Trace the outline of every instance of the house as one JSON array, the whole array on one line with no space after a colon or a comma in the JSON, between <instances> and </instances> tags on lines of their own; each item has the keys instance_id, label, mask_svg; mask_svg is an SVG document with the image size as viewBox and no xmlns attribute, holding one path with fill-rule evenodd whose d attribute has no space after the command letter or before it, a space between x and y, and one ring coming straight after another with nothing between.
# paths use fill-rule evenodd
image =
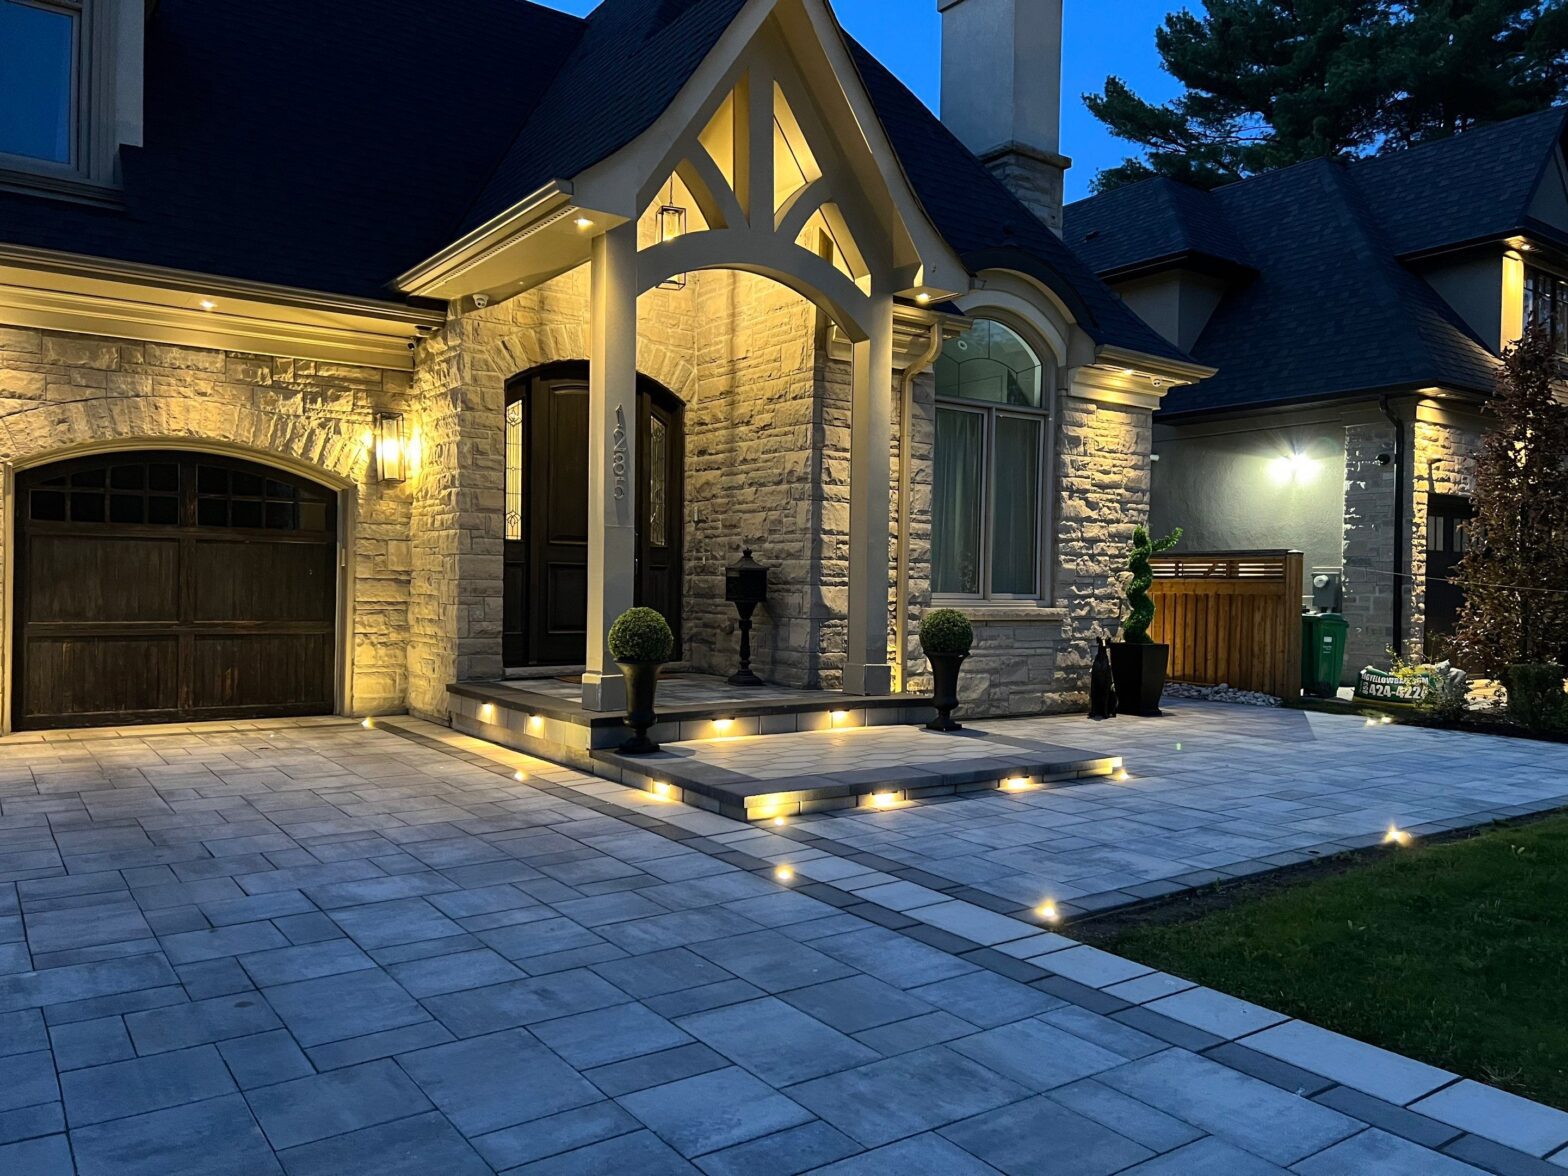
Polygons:
<instances>
[{"instance_id":1,"label":"house","mask_svg":"<svg viewBox=\"0 0 1568 1176\"><path fill-rule=\"evenodd\" d=\"M1316 576L1342 577L1344 612L1351 624L1346 680L1365 664L1387 664L1387 649L1439 658L1463 600L1447 579L1465 547L1477 455L1502 352L1533 321L1543 322L1568 352L1568 183L1563 154L1566 111L1560 107L1403 151L1348 163L1319 159L1205 192L1163 178L1118 189L1069 206L1065 239L1153 328L1218 374L1169 394L1156 421L1153 521L1156 528L1184 526L1188 550L1296 549L1306 553L1307 595Z\"/></svg>"},{"instance_id":2,"label":"house","mask_svg":"<svg viewBox=\"0 0 1568 1176\"><path fill-rule=\"evenodd\" d=\"M1147 517L1153 413L1171 391L1209 372L1128 310L1048 226L1060 217L1060 0L944 0L946 125L840 29L826 0L607 0L586 20L519 0L376 0L341 6L301 0L0 0L0 445L4 725L14 729L251 716L409 712L488 731L458 688L515 674L581 677L580 708L612 716L625 689L605 642L610 621L636 602L659 607L675 626L686 671L729 673L739 646L724 570L749 545L774 571L753 663L774 684L874 698L922 688L925 668L912 632L934 601L965 607L981 633L967 676L974 709L1003 715L1073 707L1084 697L1091 639L1120 619L1115 570L1132 524Z\"/></svg>"}]
</instances>

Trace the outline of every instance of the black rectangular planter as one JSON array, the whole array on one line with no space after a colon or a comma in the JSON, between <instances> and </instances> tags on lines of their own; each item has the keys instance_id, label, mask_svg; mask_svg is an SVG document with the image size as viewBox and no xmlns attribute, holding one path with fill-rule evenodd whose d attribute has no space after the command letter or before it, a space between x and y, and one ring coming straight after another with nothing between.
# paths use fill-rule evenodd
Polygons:
<instances>
[{"instance_id":1,"label":"black rectangular planter","mask_svg":"<svg viewBox=\"0 0 1568 1176\"><path fill-rule=\"evenodd\" d=\"M1120 713L1148 717L1161 716L1160 703L1166 679L1170 646L1163 644L1112 643L1110 647L1110 658L1118 697Z\"/></svg>"}]
</instances>

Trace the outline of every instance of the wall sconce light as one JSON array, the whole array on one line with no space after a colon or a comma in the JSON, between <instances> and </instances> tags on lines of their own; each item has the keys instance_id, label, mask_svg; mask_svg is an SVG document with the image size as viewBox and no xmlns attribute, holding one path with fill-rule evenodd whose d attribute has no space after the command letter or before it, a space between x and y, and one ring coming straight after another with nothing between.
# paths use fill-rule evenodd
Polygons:
<instances>
[{"instance_id":1,"label":"wall sconce light","mask_svg":"<svg viewBox=\"0 0 1568 1176\"><path fill-rule=\"evenodd\" d=\"M1320 462L1298 451L1274 459L1270 464L1270 474L1276 485L1305 485L1314 481L1319 470Z\"/></svg>"},{"instance_id":2,"label":"wall sconce light","mask_svg":"<svg viewBox=\"0 0 1568 1176\"><path fill-rule=\"evenodd\" d=\"M403 432L403 415L396 413L377 413L375 419L375 446L378 480L384 483L401 483L407 480L407 455Z\"/></svg>"}]
</instances>

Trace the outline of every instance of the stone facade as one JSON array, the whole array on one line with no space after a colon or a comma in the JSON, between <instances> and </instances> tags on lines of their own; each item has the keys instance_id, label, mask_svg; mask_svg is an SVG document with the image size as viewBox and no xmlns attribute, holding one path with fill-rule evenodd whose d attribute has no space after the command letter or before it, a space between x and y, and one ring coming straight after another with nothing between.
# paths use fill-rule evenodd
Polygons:
<instances>
[{"instance_id":1,"label":"stone facade","mask_svg":"<svg viewBox=\"0 0 1568 1176\"><path fill-rule=\"evenodd\" d=\"M725 569L748 546L771 568L769 601L757 614L753 631L753 666L769 682L808 688L823 685L835 609L841 629L845 570L832 556L832 534L847 532L846 485L834 482L835 455L830 440L830 390L822 378L822 330L817 309L795 293L758 276L723 271L692 275L698 326L694 338L697 375L686 408L686 515L685 582L686 660L695 670L729 674L739 662L737 611L724 598Z\"/></svg>"},{"instance_id":2,"label":"stone facade","mask_svg":"<svg viewBox=\"0 0 1568 1176\"><path fill-rule=\"evenodd\" d=\"M1470 498L1474 496L1476 461L1485 434L1478 422L1471 425L1447 424L1418 419L1413 427L1412 464L1413 490L1411 502L1411 588L1409 632L1411 649L1421 649L1424 644L1424 630L1428 540L1428 506L1431 495L1446 495Z\"/></svg>"},{"instance_id":3,"label":"stone facade","mask_svg":"<svg viewBox=\"0 0 1568 1176\"><path fill-rule=\"evenodd\" d=\"M497 306L465 307L416 347L414 373L29 330L0 329L0 462L28 465L93 444L146 449L165 444L211 447L316 476L352 502L350 601L352 665L345 705L351 713L411 712L442 721L448 714L447 684L501 676L504 408L508 382L545 364L588 359L587 271L582 267ZM765 678L785 685L834 689L841 684L847 637L850 373L822 312L798 295L761 277L723 271L691 275L684 289L651 291L639 303L638 368L685 404L684 665L697 672L728 673L739 655L736 613L724 599L724 568L748 545L772 568L771 597L754 630L754 663ZM1114 634L1121 608L1116 570L1133 524L1148 516L1150 414L1063 394L1059 397L1049 519L1052 581L1040 605L973 609L979 638L964 680L970 714L1033 713L1081 706L1093 636ZM915 633L929 597L935 382L928 371L914 381L910 437L908 690L930 684ZM377 483L366 439L378 410L404 413L413 472L401 486ZM897 518L902 372L894 373L895 443L887 464ZM888 558L889 648L895 650L897 538L891 536Z\"/></svg>"},{"instance_id":4,"label":"stone facade","mask_svg":"<svg viewBox=\"0 0 1568 1176\"><path fill-rule=\"evenodd\" d=\"M1096 638L1116 639L1124 609L1122 568L1135 526L1148 521L1151 482L1152 412L1148 409L1109 404L1081 397L1069 389L1058 396L1053 470L1048 470L1047 525L1053 542L1046 554L1048 579L1041 603L1011 602L963 607L975 626L976 644L960 681L967 712L978 715L1029 714L1086 708L1089 671ZM931 606L930 553L935 386L925 377L916 385L911 539L911 689L929 686L929 667L920 656L917 634L920 616Z\"/></svg>"},{"instance_id":5,"label":"stone facade","mask_svg":"<svg viewBox=\"0 0 1568 1176\"><path fill-rule=\"evenodd\" d=\"M357 714L403 710L407 694L406 642L411 559L409 523L412 494L408 486L380 485L369 475L372 453L364 441L377 411L409 412L412 403L408 374L356 366L0 326L0 466L26 468L92 450L203 446L259 462L283 465L341 491L353 508L349 609L353 637L347 706ZM0 549L12 533L10 526L0 533ZM10 665L0 665L0 680L10 673Z\"/></svg>"},{"instance_id":6,"label":"stone facade","mask_svg":"<svg viewBox=\"0 0 1568 1176\"><path fill-rule=\"evenodd\" d=\"M1065 173L1071 166L1071 160L1061 155L1037 152L1016 145L1013 149L986 156L984 160L989 170L1037 217L1060 235L1063 225Z\"/></svg>"},{"instance_id":7,"label":"stone facade","mask_svg":"<svg viewBox=\"0 0 1568 1176\"><path fill-rule=\"evenodd\" d=\"M1473 497L1475 461L1485 431L1482 424L1441 423L1420 418L1403 423L1408 465L1403 485L1395 459L1398 437L1394 425L1386 420L1346 425L1344 577L1345 595L1344 612L1350 624L1346 660L1346 682L1368 664L1386 665L1394 642L1394 608L1402 608L1401 655L1414 659L1423 657L1427 550L1427 508L1431 494ZM1403 531L1394 532L1396 494L1403 495ZM1396 550L1402 556L1403 575L1395 575Z\"/></svg>"},{"instance_id":8,"label":"stone facade","mask_svg":"<svg viewBox=\"0 0 1568 1176\"><path fill-rule=\"evenodd\" d=\"M1403 587L1392 575L1398 539L1393 528L1396 494L1400 489L1395 457L1399 438L1393 423L1380 420L1346 425L1344 521L1344 614L1349 625L1345 667L1349 676L1368 664L1386 664L1394 639L1393 610Z\"/></svg>"}]
</instances>

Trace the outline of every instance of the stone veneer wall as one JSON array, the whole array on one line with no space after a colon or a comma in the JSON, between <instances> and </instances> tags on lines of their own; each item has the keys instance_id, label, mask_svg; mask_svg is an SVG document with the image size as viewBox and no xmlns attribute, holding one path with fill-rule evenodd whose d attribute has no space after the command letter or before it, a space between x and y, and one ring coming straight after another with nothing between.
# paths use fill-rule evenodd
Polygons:
<instances>
[{"instance_id":1,"label":"stone veneer wall","mask_svg":"<svg viewBox=\"0 0 1568 1176\"><path fill-rule=\"evenodd\" d=\"M1096 637L1116 638L1123 612L1121 568L1136 525L1148 522L1151 485L1152 412L1082 398L1067 392L1059 396L1054 434L1057 442L1050 518L1053 549L1047 555L1051 575L1046 599L1039 605L968 606L963 609L976 625L976 645L960 680L966 712L972 715L1026 714L1078 710L1087 706L1088 673ZM930 567L932 440L934 433L934 386L925 376L916 384L912 507L913 585L909 640L911 689L929 688L929 668L920 656L917 633L920 616L931 604Z\"/></svg>"},{"instance_id":2,"label":"stone veneer wall","mask_svg":"<svg viewBox=\"0 0 1568 1176\"><path fill-rule=\"evenodd\" d=\"M763 678L781 685L812 687L823 685L824 657L834 623L842 630L844 571L825 558L829 532L847 523L847 486L834 486L826 393L820 378L820 332L817 308L795 293L762 277L743 273L717 272L694 275L696 377L686 407L686 523L685 566L686 660L695 670L728 675L738 665L739 635L736 608L725 601L725 570L748 545L771 569L769 602L755 614L752 665Z\"/></svg>"},{"instance_id":3,"label":"stone veneer wall","mask_svg":"<svg viewBox=\"0 0 1568 1176\"><path fill-rule=\"evenodd\" d=\"M275 456L320 473L329 484L355 486L357 514L353 555L353 670L349 705L358 714L402 710L406 691L405 634L411 561L408 534L411 487L379 485L370 475L371 452L363 442L376 411L411 411L408 374L357 366L0 326L0 464L29 464L76 447L157 448L160 443L196 443L264 463Z\"/></svg>"},{"instance_id":4,"label":"stone veneer wall","mask_svg":"<svg viewBox=\"0 0 1568 1176\"><path fill-rule=\"evenodd\" d=\"M1476 460L1484 435L1480 427L1466 428L1418 420L1414 426L1412 453L1413 492L1411 522L1411 598L1409 608L1409 636L1412 649L1421 649L1424 644L1428 504L1431 494L1474 497Z\"/></svg>"},{"instance_id":5,"label":"stone veneer wall","mask_svg":"<svg viewBox=\"0 0 1568 1176\"><path fill-rule=\"evenodd\" d=\"M504 500L504 410L506 386L513 378L547 363L588 360L588 267L582 266L502 304L451 316L442 331L419 345L414 382L422 452L413 508L413 577L408 626L409 711L445 722L448 683L499 678L502 672ZM682 291L652 291L639 301L638 369L689 402L697 370L693 361L694 284Z\"/></svg>"},{"instance_id":6,"label":"stone veneer wall","mask_svg":"<svg viewBox=\"0 0 1568 1176\"><path fill-rule=\"evenodd\" d=\"M1396 599L1401 599L1404 619L1403 654L1414 659L1423 655L1428 500L1431 494L1474 495L1475 458L1485 431L1480 428L1419 421L1403 424L1408 442L1409 482L1399 487L1396 465L1379 466L1378 455L1395 453L1397 433L1390 422L1346 426L1345 523L1345 613L1351 625L1346 660L1346 683L1367 664L1386 665L1393 642L1393 612ZM1405 495L1405 527L1402 536L1393 531L1395 492ZM1393 575L1396 546L1405 544L1405 579Z\"/></svg>"},{"instance_id":7,"label":"stone veneer wall","mask_svg":"<svg viewBox=\"0 0 1568 1176\"><path fill-rule=\"evenodd\" d=\"M1393 527L1395 496L1399 489L1396 464L1380 465L1378 457L1396 453L1397 434L1393 423L1383 420L1346 425L1344 524L1344 614L1349 624L1345 669L1347 682L1366 664L1386 665L1393 640L1393 608L1402 588L1392 575L1397 539Z\"/></svg>"}]
</instances>

